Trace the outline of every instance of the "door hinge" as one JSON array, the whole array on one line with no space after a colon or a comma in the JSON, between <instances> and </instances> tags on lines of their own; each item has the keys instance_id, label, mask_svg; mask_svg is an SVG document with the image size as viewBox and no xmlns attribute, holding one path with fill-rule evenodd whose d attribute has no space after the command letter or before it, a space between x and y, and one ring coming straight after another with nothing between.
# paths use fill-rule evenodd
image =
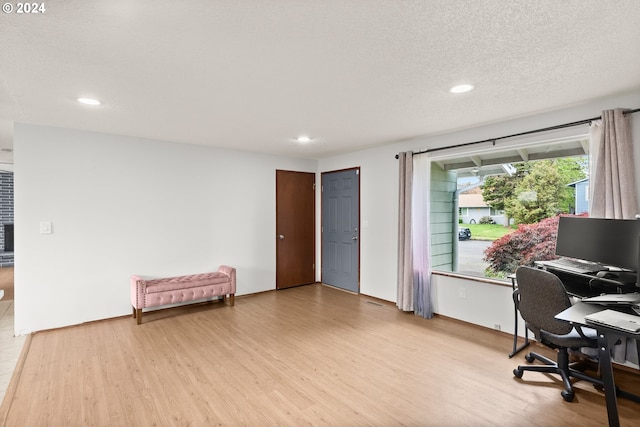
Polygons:
<instances>
[{"instance_id":1,"label":"door hinge","mask_svg":"<svg viewBox=\"0 0 640 427\"><path fill-rule=\"evenodd\" d=\"M316 188L316 184L314 183L313 183L313 188L314 192Z\"/></svg>"},{"instance_id":2,"label":"door hinge","mask_svg":"<svg viewBox=\"0 0 640 427\"><path fill-rule=\"evenodd\" d=\"M315 270L315 264L316 263L312 264L312 269Z\"/></svg>"}]
</instances>

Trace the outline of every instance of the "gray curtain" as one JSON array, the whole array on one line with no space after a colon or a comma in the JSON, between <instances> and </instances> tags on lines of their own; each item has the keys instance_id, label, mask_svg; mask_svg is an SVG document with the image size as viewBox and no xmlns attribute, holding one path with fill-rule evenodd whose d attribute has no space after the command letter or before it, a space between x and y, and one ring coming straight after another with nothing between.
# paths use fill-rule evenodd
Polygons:
<instances>
[{"instance_id":1,"label":"gray curtain","mask_svg":"<svg viewBox=\"0 0 640 427\"><path fill-rule=\"evenodd\" d=\"M413 167L412 212L413 272L414 278L413 282L414 290L414 314L430 319L433 315L431 295L431 275L430 254L431 250L430 239L431 234L430 225L430 181L431 159L427 154L419 156L414 156Z\"/></svg>"},{"instance_id":2,"label":"gray curtain","mask_svg":"<svg viewBox=\"0 0 640 427\"><path fill-rule=\"evenodd\" d=\"M591 197L590 216L597 218L624 219L633 219L640 212L638 208L635 175L634 155L630 116L624 114L624 109L604 110L600 120L592 123L590 129L590 144L591 162L590 193ZM620 344L613 347L613 359L619 363L630 362L638 364L638 352L635 340L630 340L620 337Z\"/></svg>"},{"instance_id":3,"label":"gray curtain","mask_svg":"<svg viewBox=\"0 0 640 427\"><path fill-rule=\"evenodd\" d=\"M398 254L397 302L398 308L404 311L414 311L414 314L430 319L433 315L431 296L431 281L429 232L429 194L430 160L426 155L414 157L411 152L399 153L399 209Z\"/></svg>"},{"instance_id":4,"label":"gray curtain","mask_svg":"<svg viewBox=\"0 0 640 427\"><path fill-rule=\"evenodd\" d=\"M399 207L398 252L397 261L398 265L397 288L397 306L400 310L407 311L413 311L413 296L414 292L413 285L412 241L411 226L412 204L413 159L412 152L399 153Z\"/></svg>"},{"instance_id":5,"label":"gray curtain","mask_svg":"<svg viewBox=\"0 0 640 427\"><path fill-rule=\"evenodd\" d=\"M592 167L592 176L590 180L592 199L590 210L590 216L600 218L625 219L634 219L638 212L637 193L635 185L634 159L633 146L630 125L630 116L623 114L624 110L620 109L602 111L601 125L597 123L592 124L591 143L593 160Z\"/></svg>"}]
</instances>

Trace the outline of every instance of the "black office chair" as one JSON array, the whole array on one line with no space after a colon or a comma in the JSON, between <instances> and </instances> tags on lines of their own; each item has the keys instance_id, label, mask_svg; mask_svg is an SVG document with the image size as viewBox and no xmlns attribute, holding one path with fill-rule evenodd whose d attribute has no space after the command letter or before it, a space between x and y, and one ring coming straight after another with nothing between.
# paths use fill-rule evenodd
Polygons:
<instances>
[{"instance_id":1,"label":"black office chair","mask_svg":"<svg viewBox=\"0 0 640 427\"><path fill-rule=\"evenodd\" d=\"M513 372L515 377L522 378L524 371L533 371L559 374L562 378L565 388L561 393L565 401L572 401L574 397L574 392L570 379L572 377L591 382L598 387L603 387L600 379L589 376L571 367L569 363L568 349L578 349L582 347L597 347L597 338L596 331L589 328L582 329L567 322L556 319L554 316L572 305L561 281L556 275L545 270L521 266L516 271L517 288L514 293L514 299L527 328L533 332L537 341L551 348L558 349L557 362L534 352L529 353L524 357L529 364L538 359L545 365L532 365L518 366Z\"/></svg>"}]
</instances>

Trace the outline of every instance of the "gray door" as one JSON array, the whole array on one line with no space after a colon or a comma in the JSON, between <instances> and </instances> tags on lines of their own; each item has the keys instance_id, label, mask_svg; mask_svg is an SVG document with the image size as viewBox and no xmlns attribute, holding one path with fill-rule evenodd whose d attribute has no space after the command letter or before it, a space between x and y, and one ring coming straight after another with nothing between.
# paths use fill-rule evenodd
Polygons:
<instances>
[{"instance_id":1,"label":"gray door","mask_svg":"<svg viewBox=\"0 0 640 427\"><path fill-rule=\"evenodd\" d=\"M326 173L322 173L322 196L321 200L322 218L322 282L326 284L354 292L359 292L359 177L360 168Z\"/></svg>"}]
</instances>

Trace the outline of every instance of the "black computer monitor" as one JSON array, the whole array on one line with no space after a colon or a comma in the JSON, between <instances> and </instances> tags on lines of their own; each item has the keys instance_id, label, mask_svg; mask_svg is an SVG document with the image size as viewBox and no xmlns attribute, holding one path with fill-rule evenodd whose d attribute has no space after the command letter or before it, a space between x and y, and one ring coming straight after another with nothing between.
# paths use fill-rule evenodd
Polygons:
<instances>
[{"instance_id":1,"label":"black computer monitor","mask_svg":"<svg viewBox=\"0 0 640 427\"><path fill-rule=\"evenodd\" d=\"M556 248L556 255L595 262L637 272L640 262L640 220L623 220L568 216L560 216L559 221Z\"/></svg>"}]
</instances>

